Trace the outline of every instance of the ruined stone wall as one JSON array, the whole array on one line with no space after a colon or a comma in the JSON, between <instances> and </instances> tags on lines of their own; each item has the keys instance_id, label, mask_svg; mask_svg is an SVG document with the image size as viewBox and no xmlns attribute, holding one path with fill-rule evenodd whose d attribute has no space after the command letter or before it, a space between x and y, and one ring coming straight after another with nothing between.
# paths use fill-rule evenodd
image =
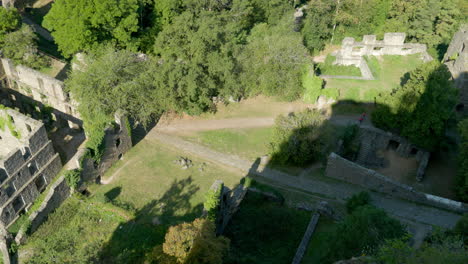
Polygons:
<instances>
[{"instance_id":1,"label":"ruined stone wall","mask_svg":"<svg viewBox=\"0 0 468 264\"><path fill-rule=\"evenodd\" d=\"M80 189L86 188L86 182L95 182L99 183L102 175L116 162L121 159L126 152L131 149L132 145L131 136L131 131L128 131L129 127L126 123L128 121L125 115L119 112L115 113L115 120L116 124L115 127L110 127L106 129L104 139L104 152L99 163L90 158L86 157L86 152L82 151L78 160L82 161L79 165L82 170L82 181Z\"/></svg>"},{"instance_id":2,"label":"ruined stone wall","mask_svg":"<svg viewBox=\"0 0 468 264\"><path fill-rule=\"evenodd\" d=\"M7 136L12 132L4 130L0 136L0 143L3 153L7 153L0 158L0 224L6 226L13 222L19 215L24 210L33 203L39 194L43 191L53 178L60 170L62 166L59 156L54 150L44 127L40 122L9 109L4 110L0 110L0 115L6 115L10 116L19 132L20 136L16 137L11 135Z\"/></svg>"},{"instance_id":3,"label":"ruined stone wall","mask_svg":"<svg viewBox=\"0 0 468 264\"><path fill-rule=\"evenodd\" d=\"M455 82L455 86L460 89L460 102L467 111L468 109L468 25L464 25L454 36L444 57L443 61L450 71Z\"/></svg>"},{"instance_id":4,"label":"ruined stone wall","mask_svg":"<svg viewBox=\"0 0 468 264\"><path fill-rule=\"evenodd\" d=\"M415 157L419 164L416 176L418 180L422 180L426 170L430 156L430 152L423 150L412 144L407 140L401 137L385 131L372 127L363 125L360 128L357 139L360 146L356 161L356 163L369 168L380 168L386 166L386 159L379 157L378 152L393 148L398 155L405 158L411 157Z\"/></svg>"},{"instance_id":5,"label":"ruined stone wall","mask_svg":"<svg viewBox=\"0 0 468 264\"><path fill-rule=\"evenodd\" d=\"M64 85L63 82L45 74L27 67L20 65L15 66L11 60L2 57L0 66L3 66L3 70L7 79L9 88L14 90L44 105L48 105L52 107L56 110L56 114L66 117L70 116L80 120L80 117L77 108L77 104L64 89ZM11 100L16 101L16 97L12 97Z\"/></svg>"},{"instance_id":6,"label":"ruined stone wall","mask_svg":"<svg viewBox=\"0 0 468 264\"><path fill-rule=\"evenodd\" d=\"M361 166L355 163L345 159L334 153L331 153L327 161L326 176L364 187L370 190L391 195L400 198L419 203L446 209L462 213L468 212L468 205L455 201L444 198L431 195L416 191L411 187L392 180L374 171Z\"/></svg>"}]
</instances>

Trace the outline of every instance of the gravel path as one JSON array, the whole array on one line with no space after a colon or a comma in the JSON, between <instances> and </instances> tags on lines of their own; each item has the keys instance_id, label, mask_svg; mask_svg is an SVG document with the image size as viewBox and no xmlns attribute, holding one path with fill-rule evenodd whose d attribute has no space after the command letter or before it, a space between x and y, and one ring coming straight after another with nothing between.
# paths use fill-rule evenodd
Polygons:
<instances>
[{"instance_id":1,"label":"gravel path","mask_svg":"<svg viewBox=\"0 0 468 264\"><path fill-rule=\"evenodd\" d=\"M222 165L241 170L242 172L255 175L288 187L324 196L344 202L349 197L358 192L365 190L364 188L339 181L328 181L294 176L269 168L262 166L257 162L253 164L247 160L236 156L225 154L191 142L186 141L178 137L162 133L154 129L147 135L146 139L151 140L156 140L186 152ZM448 228L453 227L461 216L457 214L436 208L420 205L407 201L372 192L371 193L373 204L385 210L389 213L399 218L430 225L435 225Z\"/></svg>"}]
</instances>

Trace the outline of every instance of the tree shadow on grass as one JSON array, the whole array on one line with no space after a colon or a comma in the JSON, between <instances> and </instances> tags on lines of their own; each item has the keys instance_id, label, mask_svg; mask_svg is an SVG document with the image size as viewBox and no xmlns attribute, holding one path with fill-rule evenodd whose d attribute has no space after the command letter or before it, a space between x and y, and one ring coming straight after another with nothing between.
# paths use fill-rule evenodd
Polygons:
<instances>
[{"instance_id":1,"label":"tree shadow on grass","mask_svg":"<svg viewBox=\"0 0 468 264\"><path fill-rule=\"evenodd\" d=\"M193 178L189 177L181 180L174 180L167 191L158 199L153 200L135 212L135 217L131 220L120 225L114 232L111 238L102 248L100 254L100 263L143 263L146 253L150 252L156 245L161 245L164 241L164 237L168 227L179 223L192 220L199 216L202 212L203 204L192 206L189 200L199 191L199 187L193 184ZM116 194L117 190L111 189L106 195L110 193Z\"/></svg>"}]
</instances>

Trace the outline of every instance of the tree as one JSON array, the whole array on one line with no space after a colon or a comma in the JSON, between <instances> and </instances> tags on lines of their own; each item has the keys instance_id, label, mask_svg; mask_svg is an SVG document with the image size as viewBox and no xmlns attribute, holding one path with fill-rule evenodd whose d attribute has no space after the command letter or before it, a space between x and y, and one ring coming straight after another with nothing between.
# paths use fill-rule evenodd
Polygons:
<instances>
[{"instance_id":1,"label":"tree","mask_svg":"<svg viewBox=\"0 0 468 264\"><path fill-rule=\"evenodd\" d=\"M333 22L333 12L335 7L332 1L323 1L314 1L313 3L307 11L306 16L303 27L301 32L303 36L304 40L304 45L312 52L319 52L324 48L326 43L331 37Z\"/></svg>"},{"instance_id":2,"label":"tree","mask_svg":"<svg viewBox=\"0 0 468 264\"><path fill-rule=\"evenodd\" d=\"M0 8L0 48L6 34L14 31L20 28L21 24L21 18L17 10L12 8L13 9Z\"/></svg>"},{"instance_id":3,"label":"tree","mask_svg":"<svg viewBox=\"0 0 468 264\"><path fill-rule=\"evenodd\" d=\"M456 179L456 189L458 197L464 202L468 202L468 118L459 123L459 129L461 138L461 142L459 148L459 164L458 171Z\"/></svg>"},{"instance_id":4,"label":"tree","mask_svg":"<svg viewBox=\"0 0 468 264\"><path fill-rule=\"evenodd\" d=\"M408 138L413 143L429 150L434 150L438 145L444 136L447 121L453 117L453 112L457 99L457 89L453 86L453 82L450 80L451 76L446 66L435 61L425 64L410 72L408 80L400 87L388 94L377 100L379 104L377 108L372 114L372 121L378 127L397 131L403 136Z\"/></svg>"},{"instance_id":5,"label":"tree","mask_svg":"<svg viewBox=\"0 0 468 264\"><path fill-rule=\"evenodd\" d=\"M139 27L138 21L139 17L138 11L139 5L139 0L56 0L48 14L44 17L43 26L51 32L62 53L65 57L69 57L78 52L95 48L99 44L103 42L111 42L122 48L131 48L135 49L137 46L137 40L131 35L138 31Z\"/></svg>"},{"instance_id":6,"label":"tree","mask_svg":"<svg viewBox=\"0 0 468 264\"><path fill-rule=\"evenodd\" d=\"M229 240L224 237L216 237L215 232L215 227L214 223L206 219L196 219L191 223L184 223L176 226L170 227L166 234L165 241L163 245L163 250L165 254L176 257L178 263L195 264L219 264L223 262L223 257L226 253L229 246Z\"/></svg>"},{"instance_id":7,"label":"tree","mask_svg":"<svg viewBox=\"0 0 468 264\"><path fill-rule=\"evenodd\" d=\"M6 35L2 48L4 56L12 60L16 64L21 64L35 69L39 69L47 66L50 62L48 59L38 53L37 42L36 44L37 37L29 26L24 25L18 30L10 33Z\"/></svg>"},{"instance_id":8,"label":"tree","mask_svg":"<svg viewBox=\"0 0 468 264\"><path fill-rule=\"evenodd\" d=\"M185 111L191 114L198 114L214 108L212 97L217 96L238 98L243 94L242 87L239 87L237 75L239 70L233 54L237 49L238 35L241 30L237 23L231 21L231 14L222 12L218 13L203 11L197 14L187 11L174 19L173 24L158 35L154 49L154 53L159 56L161 63L159 67L159 72L155 77L156 86L166 86L171 94L173 109L179 111Z\"/></svg>"},{"instance_id":9,"label":"tree","mask_svg":"<svg viewBox=\"0 0 468 264\"><path fill-rule=\"evenodd\" d=\"M301 78L306 69L307 55L307 50L304 46L300 33L293 32L291 19L286 16L282 23L272 27L264 23L258 24L253 28L251 34L248 38L248 42L239 57L242 68L242 74L240 78L246 88L248 95L264 94L271 96L278 96L283 99L292 100L299 98L303 93L304 88L302 87Z\"/></svg>"},{"instance_id":10,"label":"tree","mask_svg":"<svg viewBox=\"0 0 468 264\"><path fill-rule=\"evenodd\" d=\"M271 144L271 155L273 163L303 166L310 162L323 160L329 152L331 144L330 132L330 128L324 116L321 115L320 112L313 110L308 110L298 113L293 113L287 116L279 115L275 122L275 128Z\"/></svg>"},{"instance_id":11,"label":"tree","mask_svg":"<svg viewBox=\"0 0 468 264\"><path fill-rule=\"evenodd\" d=\"M343 221L337 224L334 230L326 234L325 241L326 245L326 251L322 254L321 262L326 263L332 263L337 260L346 259L356 256L373 254L385 240L402 238L406 234L403 225L395 219L389 217L384 211L368 205L359 207L351 214L345 217Z\"/></svg>"}]
</instances>

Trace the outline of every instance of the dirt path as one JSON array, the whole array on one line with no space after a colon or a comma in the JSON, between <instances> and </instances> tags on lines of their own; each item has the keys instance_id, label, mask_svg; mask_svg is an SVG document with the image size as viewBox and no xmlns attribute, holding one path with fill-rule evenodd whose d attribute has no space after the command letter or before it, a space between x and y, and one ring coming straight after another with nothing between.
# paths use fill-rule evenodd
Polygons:
<instances>
[{"instance_id":1,"label":"dirt path","mask_svg":"<svg viewBox=\"0 0 468 264\"><path fill-rule=\"evenodd\" d=\"M179 132L189 132L204 131L224 129L233 129L254 128L269 127L274 125L275 119L274 117L264 117L262 118L233 118L213 120L198 120L176 119L158 125L155 129L160 132L166 133ZM360 115L341 115L337 116L331 116L330 121L336 125L340 125L357 124L359 119ZM366 118L363 123L364 125L372 126L369 118Z\"/></svg>"},{"instance_id":2,"label":"dirt path","mask_svg":"<svg viewBox=\"0 0 468 264\"><path fill-rule=\"evenodd\" d=\"M127 159L122 166L118 169L109 177L105 179L102 178L101 180L101 184L105 185L110 183L114 181L117 175L126 167L134 161L134 159Z\"/></svg>"},{"instance_id":3,"label":"dirt path","mask_svg":"<svg viewBox=\"0 0 468 264\"><path fill-rule=\"evenodd\" d=\"M357 186L338 181L326 182L318 180L294 176L256 164L235 156L222 153L194 143L186 141L178 137L162 133L154 129L146 137L147 140L155 140L167 145L171 146L191 154L219 164L241 170L245 173L251 174L290 188L301 190L314 194L318 194L325 197L343 202L351 196L366 189ZM381 194L371 192L373 204L376 206L382 208L392 215L399 218L430 225L435 225L448 228L453 227L461 216L457 214L431 207L415 204L408 201L398 199Z\"/></svg>"}]
</instances>

